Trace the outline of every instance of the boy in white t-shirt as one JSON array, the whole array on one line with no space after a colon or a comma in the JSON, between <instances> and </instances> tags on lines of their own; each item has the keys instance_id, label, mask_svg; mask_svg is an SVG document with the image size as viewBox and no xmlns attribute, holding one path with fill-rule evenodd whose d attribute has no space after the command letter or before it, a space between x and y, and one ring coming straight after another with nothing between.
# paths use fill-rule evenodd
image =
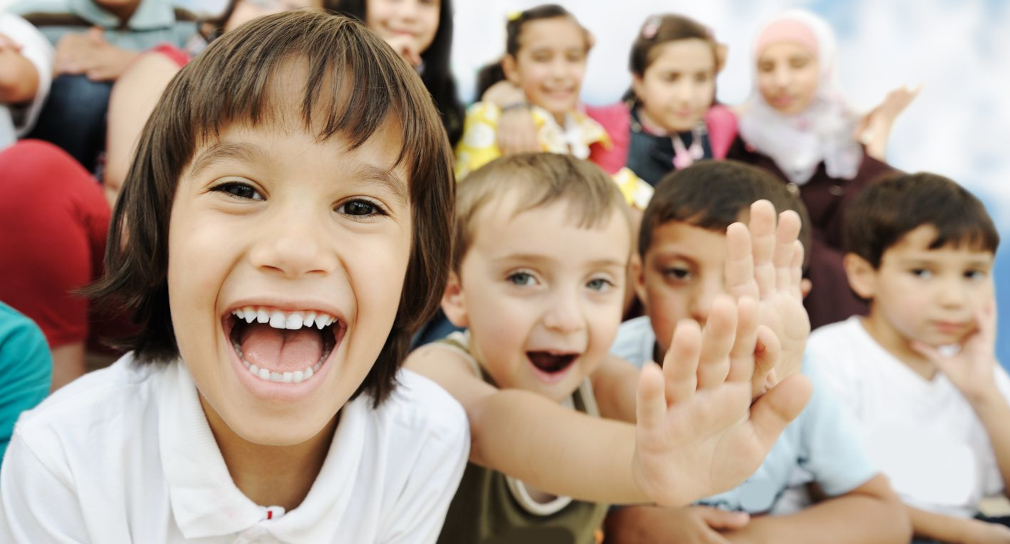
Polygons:
<instances>
[{"instance_id":1,"label":"boy in white t-shirt","mask_svg":"<svg viewBox=\"0 0 1010 544\"><path fill-rule=\"evenodd\" d=\"M688 319L703 324L710 321L713 299L728 293L753 292L763 306L792 310L781 314L786 322L809 324L802 302L803 284L797 262L794 268L783 258L782 233L798 231L805 214L801 201L780 182L759 169L733 161L705 161L664 177L645 212L636 256L632 260L632 277L647 314L622 324L610 352L637 365L661 360L672 347L666 339ZM662 542L704 542L713 544L741 542L809 543L817 530L816 542L827 544L907 543L911 530L900 502L885 479L870 462L856 436L851 419L820 377L809 361L801 369L814 386L814 394L801 415L786 428L756 473L732 490L702 499L688 508L628 507L612 511L607 520L608 543L631 544ZM812 479L824 498L808 508L800 509L790 485ZM739 221L749 221L755 249L753 266L732 257L741 242ZM807 336L794 328L797 356L802 359ZM754 395L761 394L761 384L755 384ZM783 210L776 225L775 209ZM809 241L808 233L799 239Z\"/></svg>"},{"instance_id":2,"label":"boy in white t-shirt","mask_svg":"<svg viewBox=\"0 0 1010 544\"><path fill-rule=\"evenodd\" d=\"M918 539L945 542L1010 542L1010 531L1004 526L975 519L981 498L1004 492L1010 471L1010 380L994 357L995 305L991 270L1000 237L980 201L953 181L932 173L901 174L870 186L853 200L847 215L845 267L854 292L871 302L870 314L821 328L809 340L808 355L846 404L854 409L871 455L905 501Z\"/></svg>"},{"instance_id":3,"label":"boy in white t-shirt","mask_svg":"<svg viewBox=\"0 0 1010 544\"><path fill-rule=\"evenodd\" d=\"M223 36L177 75L160 100L140 138L137 155L112 219L105 277L92 289L100 301L131 309L139 333L124 343L133 351L111 366L69 384L18 420L0 475L0 542L148 543L434 543L464 468L469 447L466 415L460 405L430 380L401 367L412 334L434 312L447 276L454 190L451 152L436 110L416 73L385 43L358 23L319 11L294 11L261 18Z\"/></svg>"},{"instance_id":4,"label":"boy in white t-shirt","mask_svg":"<svg viewBox=\"0 0 1010 544\"><path fill-rule=\"evenodd\" d=\"M0 150L4 149L31 130L48 94L52 78L54 50L42 34L28 22L16 15L0 12Z\"/></svg>"}]
</instances>

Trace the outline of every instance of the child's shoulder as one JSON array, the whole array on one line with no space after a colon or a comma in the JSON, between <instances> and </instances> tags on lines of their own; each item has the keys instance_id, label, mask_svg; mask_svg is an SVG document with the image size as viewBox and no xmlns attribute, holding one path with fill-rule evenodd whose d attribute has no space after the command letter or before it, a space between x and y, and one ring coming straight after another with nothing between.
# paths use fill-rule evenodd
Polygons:
<instances>
[{"instance_id":1,"label":"child's shoulder","mask_svg":"<svg viewBox=\"0 0 1010 544\"><path fill-rule=\"evenodd\" d=\"M87 429L94 434L104 425L116 425L123 415L140 413L155 400L158 380L169 366L180 363L160 364L143 364L136 361L131 353L124 356L110 367L87 374L60 389L45 400L36 408L23 414L17 424L19 434L52 433L58 434L75 429Z\"/></svg>"},{"instance_id":2,"label":"child's shoulder","mask_svg":"<svg viewBox=\"0 0 1010 544\"><path fill-rule=\"evenodd\" d=\"M619 357L641 369L646 362L652 360L656 337L651 325L651 321L648 316L640 316L621 323L616 337L610 349L610 353Z\"/></svg>"},{"instance_id":3,"label":"child's shoulder","mask_svg":"<svg viewBox=\"0 0 1010 544\"><path fill-rule=\"evenodd\" d=\"M395 421L405 433L427 433L453 441L468 440L468 421L462 405L440 386L426 377L409 369L401 369L397 377L397 387L388 399L377 408L375 417Z\"/></svg>"},{"instance_id":4,"label":"child's shoulder","mask_svg":"<svg viewBox=\"0 0 1010 544\"><path fill-rule=\"evenodd\" d=\"M816 328L810 335L807 346L807 357L815 361L817 365L822 365L822 360L835 361L855 354L865 350L875 343L863 327L859 316L853 316L846 320Z\"/></svg>"}]
</instances>

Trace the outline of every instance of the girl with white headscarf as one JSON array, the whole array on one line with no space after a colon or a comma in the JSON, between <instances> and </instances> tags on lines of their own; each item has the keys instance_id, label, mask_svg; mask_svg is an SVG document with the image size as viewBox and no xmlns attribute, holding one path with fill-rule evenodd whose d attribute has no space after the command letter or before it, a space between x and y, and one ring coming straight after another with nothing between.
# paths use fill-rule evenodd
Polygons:
<instances>
[{"instance_id":1,"label":"girl with white headscarf","mask_svg":"<svg viewBox=\"0 0 1010 544\"><path fill-rule=\"evenodd\" d=\"M866 313L866 305L851 293L842 266L842 237L844 213L848 203L861 188L894 169L882 161L891 124L918 92L901 89L892 92L880 106L864 117L849 107L841 95L837 77L836 43L832 29L820 18L803 10L789 10L771 20L758 34L754 47L755 82L753 94L739 110L739 137L727 157L762 167L786 181L796 190L808 209L814 240L808 274L814 286L806 302L813 327L838 321L857 313ZM872 130L872 140L857 137L867 126Z\"/></svg>"}]
</instances>

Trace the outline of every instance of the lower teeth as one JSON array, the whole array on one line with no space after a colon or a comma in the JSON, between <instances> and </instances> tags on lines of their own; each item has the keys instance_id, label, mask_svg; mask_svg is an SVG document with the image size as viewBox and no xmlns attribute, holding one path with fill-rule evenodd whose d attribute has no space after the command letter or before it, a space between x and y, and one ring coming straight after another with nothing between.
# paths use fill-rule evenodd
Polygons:
<instances>
[{"instance_id":1,"label":"lower teeth","mask_svg":"<svg viewBox=\"0 0 1010 544\"><path fill-rule=\"evenodd\" d=\"M312 377L322 367L322 361L313 366L299 371L279 373L277 372L271 372L265 368L261 368L242 359L242 363L251 374L262 380L280 383L299 383Z\"/></svg>"}]
</instances>

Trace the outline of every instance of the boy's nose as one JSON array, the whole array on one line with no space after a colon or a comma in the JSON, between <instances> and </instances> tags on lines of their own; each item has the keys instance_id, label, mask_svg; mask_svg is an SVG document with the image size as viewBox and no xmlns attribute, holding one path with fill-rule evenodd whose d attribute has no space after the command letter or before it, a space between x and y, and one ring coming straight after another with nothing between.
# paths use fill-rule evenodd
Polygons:
<instances>
[{"instance_id":1,"label":"boy's nose","mask_svg":"<svg viewBox=\"0 0 1010 544\"><path fill-rule=\"evenodd\" d=\"M955 308L959 307L965 303L966 293L964 286L960 278L946 278L936 284L935 299L942 307Z\"/></svg>"},{"instance_id":2,"label":"boy's nose","mask_svg":"<svg viewBox=\"0 0 1010 544\"><path fill-rule=\"evenodd\" d=\"M328 246L323 238L323 230L316 220L316 215L303 209L291 209L283 212L273 213L261 223L256 243L250 252L250 259L257 268L274 272L293 279L307 274L316 273L326 274L334 270L337 264L337 258L333 252L328 250Z\"/></svg>"},{"instance_id":3,"label":"boy's nose","mask_svg":"<svg viewBox=\"0 0 1010 544\"><path fill-rule=\"evenodd\" d=\"M546 311L543 318L543 323L544 327L550 330L563 333L568 333L578 331L583 327L584 319L581 306L578 301L576 295L563 294L554 297L548 302L549 306Z\"/></svg>"},{"instance_id":4,"label":"boy's nose","mask_svg":"<svg viewBox=\"0 0 1010 544\"><path fill-rule=\"evenodd\" d=\"M702 326L707 322L707 318L711 310L712 304L717 296L725 292L723 286L712 284L704 284L697 289L690 301L690 305L688 309L691 318Z\"/></svg>"}]
</instances>

